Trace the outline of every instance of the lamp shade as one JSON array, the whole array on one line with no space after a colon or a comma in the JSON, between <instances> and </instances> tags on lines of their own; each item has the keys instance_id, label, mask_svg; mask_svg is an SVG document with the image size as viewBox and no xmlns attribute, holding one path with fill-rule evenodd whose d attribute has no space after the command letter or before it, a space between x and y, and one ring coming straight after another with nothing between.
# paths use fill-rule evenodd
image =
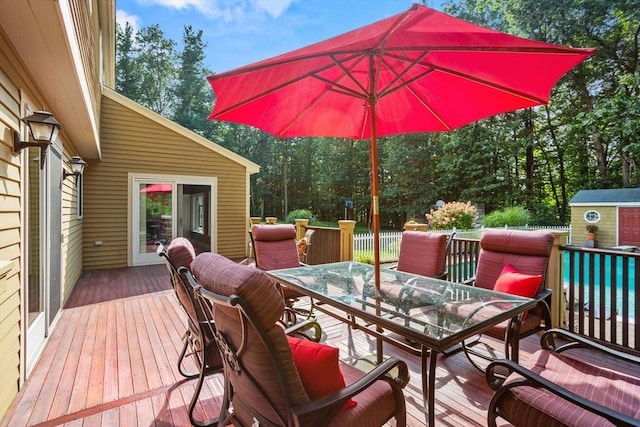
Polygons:
<instances>
[{"instance_id":1,"label":"lamp shade","mask_svg":"<svg viewBox=\"0 0 640 427\"><path fill-rule=\"evenodd\" d=\"M50 142L55 139L61 126L59 122L55 119L51 113L44 111L36 111L32 115L22 118L22 121L28 125L34 140Z\"/></svg>"},{"instance_id":2,"label":"lamp shade","mask_svg":"<svg viewBox=\"0 0 640 427\"><path fill-rule=\"evenodd\" d=\"M82 175L83 172L86 165L86 163L82 158L78 156L74 156L69 160L69 164L71 168L72 173L75 175Z\"/></svg>"}]
</instances>

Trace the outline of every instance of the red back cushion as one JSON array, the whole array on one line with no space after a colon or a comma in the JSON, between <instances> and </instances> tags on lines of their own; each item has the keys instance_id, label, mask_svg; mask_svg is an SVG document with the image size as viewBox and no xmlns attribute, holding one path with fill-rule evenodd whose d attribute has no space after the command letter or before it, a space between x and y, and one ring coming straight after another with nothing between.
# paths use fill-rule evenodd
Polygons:
<instances>
[{"instance_id":1,"label":"red back cushion","mask_svg":"<svg viewBox=\"0 0 640 427\"><path fill-rule=\"evenodd\" d=\"M520 272L510 265L506 264L496 282L494 288L495 291L507 293L530 298L534 297L537 293L542 280L542 275L528 275Z\"/></svg>"},{"instance_id":2,"label":"red back cushion","mask_svg":"<svg viewBox=\"0 0 640 427\"><path fill-rule=\"evenodd\" d=\"M267 270L287 268L291 268L300 266L296 241L296 231L294 226L290 224L277 224L273 225L261 224L257 224L252 227L252 237L257 266L261 269Z\"/></svg>"},{"instance_id":3,"label":"red back cushion","mask_svg":"<svg viewBox=\"0 0 640 427\"><path fill-rule=\"evenodd\" d=\"M339 349L327 345L293 337L287 336L295 364L304 387L311 400L316 400L331 394L345 387L345 383L343 375L339 368L338 359L339 353ZM343 409L350 408L356 405L355 401L351 399L344 403Z\"/></svg>"},{"instance_id":4,"label":"red back cushion","mask_svg":"<svg viewBox=\"0 0 640 427\"><path fill-rule=\"evenodd\" d=\"M402 235L397 270L430 277L441 275L444 271L447 251L446 245L448 236L444 234L440 234L416 231L405 231Z\"/></svg>"},{"instance_id":5,"label":"red back cushion","mask_svg":"<svg viewBox=\"0 0 640 427\"><path fill-rule=\"evenodd\" d=\"M493 289L497 280L506 264L516 266L521 273L533 275L545 275L548 262L555 238L552 232L544 231L532 231L497 229L485 229L480 240L481 248L477 264L475 286L489 289ZM541 282L539 292L544 288L544 282Z\"/></svg>"}]
</instances>

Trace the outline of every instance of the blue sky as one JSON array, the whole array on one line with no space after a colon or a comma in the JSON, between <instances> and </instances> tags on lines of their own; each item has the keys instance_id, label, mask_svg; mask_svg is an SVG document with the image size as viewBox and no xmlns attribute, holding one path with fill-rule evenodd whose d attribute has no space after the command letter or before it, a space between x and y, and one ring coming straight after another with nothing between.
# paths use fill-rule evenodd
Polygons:
<instances>
[{"instance_id":1,"label":"blue sky","mask_svg":"<svg viewBox=\"0 0 640 427\"><path fill-rule=\"evenodd\" d=\"M136 30L158 23L167 37L181 44L184 25L190 25L203 31L203 39L207 44L205 55L205 66L215 72L222 72L317 42L404 11L417 0L116 0L116 18L119 23L130 22ZM444 0L428 0L426 5L441 10Z\"/></svg>"}]
</instances>

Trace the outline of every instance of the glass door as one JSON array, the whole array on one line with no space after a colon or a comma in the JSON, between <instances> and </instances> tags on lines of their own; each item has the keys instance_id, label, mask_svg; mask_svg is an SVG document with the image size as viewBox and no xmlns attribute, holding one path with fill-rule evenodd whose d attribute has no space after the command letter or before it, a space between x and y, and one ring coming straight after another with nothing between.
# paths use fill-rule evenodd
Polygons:
<instances>
[{"instance_id":1,"label":"glass door","mask_svg":"<svg viewBox=\"0 0 640 427\"><path fill-rule=\"evenodd\" d=\"M180 177L132 177L132 223L132 265L144 265L161 263L162 261L156 254L156 242L160 242L167 246L174 237L185 237L191 241L197 253L215 250L214 246L216 229L215 222L216 178Z\"/></svg>"},{"instance_id":2,"label":"glass door","mask_svg":"<svg viewBox=\"0 0 640 427\"><path fill-rule=\"evenodd\" d=\"M167 245L174 237L174 183L158 181L151 182L138 181L134 187L136 196L134 202L137 208L138 218L134 221L137 225L134 235L138 237L134 240L134 265L157 263L158 257L155 253L157 241Z\"/></svg>"},{"instance_id":3,"label":"glass door","mask_svg":"<svg viewBox=\"0 0 640 427\"><path fill-rule=\"evenodd\" d=\"M27 198L27 251L27 290L26 295L27 317L26 368L28 374L32 369L45 341L46 335L44 272L41 268L44 261L41 257L43 251L41 243L44 236L44 230L40 227L45 215L41 206L45 206L44 201L44 194L41 190L44 186L44 172L40 167L40 154L38 148L30 147L27 152L27 169L28 182L25 194Z\"/></svg>"}]
</instances>

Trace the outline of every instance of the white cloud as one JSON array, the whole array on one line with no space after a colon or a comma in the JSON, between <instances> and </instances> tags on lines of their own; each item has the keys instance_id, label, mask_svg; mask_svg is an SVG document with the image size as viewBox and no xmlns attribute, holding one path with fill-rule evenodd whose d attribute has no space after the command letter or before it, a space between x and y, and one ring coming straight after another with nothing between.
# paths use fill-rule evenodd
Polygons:
<instances>
[{"instance_id":1,"label":"white cloud","mask_svg":"<svg viewBox=\"0 0 640 427\"><path fill-rule=\"evenodd\" d=\"M123 10L118 9L116 12L116 21L123 29L127 21L133 28L134 32L136 32L140 29L141 20L138 16L132 15Z\"/></svg>"},{"instance_id":2,"label":"white cloud","mask_svg":"<svg viewBox=\"0 0 640 427\"><path fill-rule=\"evenodd\" d=\"M286 11L292 3L292 0L253 0L253 4L257 10L261 10L266 12L273 17L276 18L278 17Z\"/></svg>"},{"instance_id":3,"label":"white cloud","mask_svg":"<svg viewBox=\"0 0 640 427\"><path fill-rule=\"evenodd\" d=\"M140 4L151 5L157 5L182 11L190 9L194 9L208 19L220 19L227 23L242 24L248 21L252 22L262 19L265 14L273 18L277 18L283 14L295 0L138 0Z\"/></svg>"}]
</instances>

